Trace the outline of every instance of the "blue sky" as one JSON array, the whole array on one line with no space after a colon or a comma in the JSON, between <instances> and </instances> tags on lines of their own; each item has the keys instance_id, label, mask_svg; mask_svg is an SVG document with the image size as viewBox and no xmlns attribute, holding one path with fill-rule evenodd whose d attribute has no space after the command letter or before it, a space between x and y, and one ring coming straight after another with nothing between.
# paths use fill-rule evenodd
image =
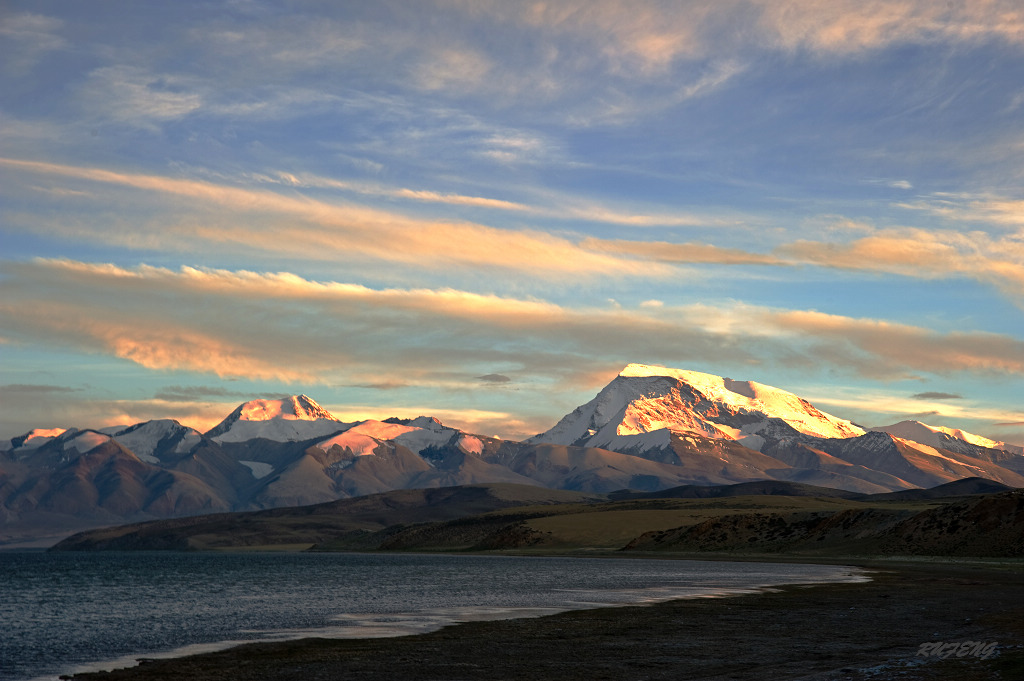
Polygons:
<instances>
[{"instance_id":1,"label":"blue sky","mask_svg":"<svg viewBox=\"0 0 1024 681\"><path fill-rule=\"evenodd\" d=\"M866 426L913 418L1024 444L1024 12L1017 2L848 1L574 2L438 2L4 3L0 17L0 437L39 427L95 427L168 416L205 430L246 399L304 392L344 418L430 415L480 433L517 437L539 432L598 391L628 362L661 364L776 385Z\"/></svg>"}]
</instances>

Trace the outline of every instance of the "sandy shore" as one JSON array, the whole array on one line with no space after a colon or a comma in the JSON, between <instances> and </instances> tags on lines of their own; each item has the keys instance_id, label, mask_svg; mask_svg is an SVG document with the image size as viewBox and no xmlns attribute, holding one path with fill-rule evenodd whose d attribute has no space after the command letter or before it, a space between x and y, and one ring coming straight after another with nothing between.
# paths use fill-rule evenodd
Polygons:
<instances>
[{"instance_id":1,"label":"sandy shore","mask_svg":"<svg viewBox=\"0 0 1024 681\"><path fill-rule=\"evenodd\" d=\"M783 588L779 591L721 599L680 600L655 605L569 612L543 618L460 624L427 634L399 638L356 640L309 639L283 643L247 645L216 653L154 662L116 672L76 675L75 680L281 680L386 679L454 681L512 679L829 679L1024 679L1024 577L1020 569L941 564L858 563L862 567L876 571L870 583ZM996 644L996 654L984 660L973 654L942 659L918 655L924 643L963 643ZM962 647L983 652L982 646Z\"/></svg>"}]
</instances>

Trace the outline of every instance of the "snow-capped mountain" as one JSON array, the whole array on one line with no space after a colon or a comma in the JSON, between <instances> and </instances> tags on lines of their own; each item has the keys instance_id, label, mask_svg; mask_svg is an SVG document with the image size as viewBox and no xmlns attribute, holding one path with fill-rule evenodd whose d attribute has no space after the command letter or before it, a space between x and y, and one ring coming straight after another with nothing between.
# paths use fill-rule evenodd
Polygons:
<instances>
[{"instance_id":1,"label":"snow-capped mountain","mask_svg":"<svg viewBox=\"0 0 1024 681\"><path fill-rule=\"evenodd\" d=\"M669 446L671 433L737 441L749 449L760 450L766 437L791 432L818 438L848 438L864 434L864 430L850 422L820 411L798 396L780 389L750 381L739 381L703 373L631 363L592 400L565 417L549 431L530 438L528 442L600 447L617 451L630 450L642 451Z\"/></svg>"},{"instance_id":2,"label":"snow-capped mountain","mask_svg":"<svg viewBox=\"0 0 1024 681\"><path fill-rule=\"evenodd\" d=\"M176 459L188 453L202 441L202 434L171 419L163 419L145 422L111 432L107 429L102 430L141 459L149 463L158 463L169 458Z\"/></svg>"},{"instance_id":3,"label":"snow-capped mountain","mask_svg":"<svg viewBox=\"0 0 1024 681\"><path fill-rule=\"evenodd\" d=\"M958 429L940 426L933 426L914 420L907 420L895 424L869 428L873 431L885 432L903 439L934 447L965 453L975 453L980 449L1002 450L1024 456L1024 447L1012 445L1000 441L996 441Z\"/></svg>"},{"instance_id":4,"label":"snow-capped mountain","mask_svg":"<svg viewBox=\"0 0 1024 681\"><path fill-rule=\"evenodd\" d=\"M216 442L242 442L259 438L280 442L301 441L324 436L340 431L350 425L342 422L306 395L300 395L279 399L258 399L247 402L239 406L222 422L205 434Z\"/></svg>"},{"instance_id":5,"label":"snow-capped mountain","mask_svg":"<svg viewBox=\"0 0 1024 681\"><path fill-rule=\"evenodd\" d=\"M24 451L38 448L57 437L62 435L68 430L64 428L54 428L50 429L38 428L30 431L24 435L11 440L9 448L13 451Z\"/></svg>"},{"instance_id":6,"label":"snow-capped mountain","mask_svg":"<svg viewBox=\"0 0 1024 681\"><path fill-rule=\"evenodd\" d=\"M247 401L205 434L171 420L156 420L128 426L35 429L0 446L0 542L109 524L200 513L303 505L392 490L494 482L507 482L586 492L610 492L626 488L653 491L686 484L717 485L759 480L789 481L869 493L928 487L974 475L1024 488L1024 450L960 431L906 422L867 431L849 421L823 412L793 393L751 381L739 381L694 371L630 364L592 400L565 416L548 431L520 443L468 433L429 417L343 422L305 395Z\"/></svg>"},{"instance_id":7,"label":"snow-capped mountain","mask_svg":"<svg viewBox=\"0 0 1024 681\"><path fill-rule=\"evenodd\" d=\"M855 491L873 492L931 486L965 477L980 476L1013 485L1024 485L1024 457L1011 451L998 450L956 439L952 452L939 443L933 446L881 432L869 432L853 423L821 411L807 401L787 391L750 381L739 381L698 372L631 363L591 401L568 414L550 430L531 438L526 442L596 447L685 467L699 485L759 479L789 480Z\"/></svg>"}]
</instances>

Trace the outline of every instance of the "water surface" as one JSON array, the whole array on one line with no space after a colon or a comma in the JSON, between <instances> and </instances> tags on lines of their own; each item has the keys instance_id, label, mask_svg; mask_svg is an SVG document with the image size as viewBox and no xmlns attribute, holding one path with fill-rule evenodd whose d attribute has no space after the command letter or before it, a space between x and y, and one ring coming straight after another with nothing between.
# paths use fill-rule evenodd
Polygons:
<instances>
[{"instance_id":1,"label":"water surface","mask_svg":"<svg viewBox=\"0 0 1024 681\"><path fill-rule=\"evenodd\" d=\"M542 615L569 609L652 602L671 598L725 595L781 584L861 580L865 577L853 567L667 560L393 554L107 552L92 553L0 552L0 680L54 679L60 674L130 665L139 657L161 657L222 648L242 642L318 636L331 637L391 636L430 630L452 622Z\"/></svg>"}]
</instances>

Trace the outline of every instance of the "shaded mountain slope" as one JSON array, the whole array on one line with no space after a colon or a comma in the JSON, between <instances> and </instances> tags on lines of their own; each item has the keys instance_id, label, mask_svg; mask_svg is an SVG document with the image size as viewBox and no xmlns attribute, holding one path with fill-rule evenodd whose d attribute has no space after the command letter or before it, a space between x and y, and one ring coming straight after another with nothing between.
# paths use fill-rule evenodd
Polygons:
<instances>
[{"instance_id":1,"label":"shaded mountain slope","mask_svg":"<svg viewBox=\"0 0 1024 681\"><path fill-rule=\"evenodd\" d=\"M493 484L442 488L400 490L302 507L280 508L244 513L230 513L164 520L82 532L59 542L54 550L147 550L174 549L178 550L285 545L311 545L376 531L397 525L448 520L512 507L591 502L595 497L573 492L510 484Z\"/></svg>"}]
</instances>

